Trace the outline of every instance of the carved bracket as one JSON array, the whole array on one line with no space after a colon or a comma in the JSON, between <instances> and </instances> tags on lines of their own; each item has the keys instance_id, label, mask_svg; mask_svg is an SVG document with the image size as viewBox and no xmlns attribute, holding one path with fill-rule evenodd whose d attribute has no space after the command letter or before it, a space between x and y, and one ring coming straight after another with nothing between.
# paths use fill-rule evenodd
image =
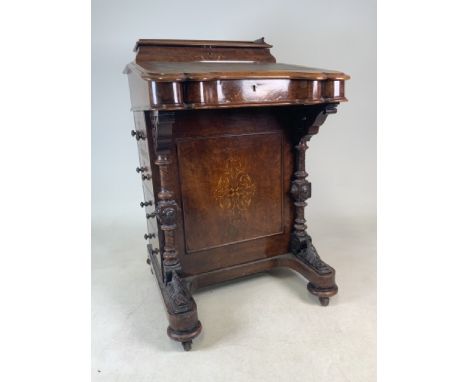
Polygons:
<instances>
[{"instance_id":1,"label":"carved bracket","mask_svg":"<svg viewBox=\"0 0 468 382\"><path fill-rule=\"evenodd\" d=\"M193 310L194 306L193 298L183 282L180 278L176 271L172 271L170 279L166 284L166 292L169 298L170 306L172 313L178 314Z\"/></svg>"},{"instance_id":2,"label":"carved bracket","mask_svg":"<svg viewBox=\"0 0 468 382\"><path fill-rule=\"evenodd\" d=\"M157 154L166 153L170 152L173 146L173 138L172 136L173 126L175 119L175 112L163 112L154 111L151 115L151 121L153 129L153 140L155 147L155 151Z\"/></svg>"},{"instance_id":3,"label":"carved bracket","mask_svg":"<svg viewBox=\"0 0 468 382\"><path fill-rule=\"evenodd\" d=\"M290 117L294 126L293 140L296 145L300 143L300 141L307 142L314 135L318 133L320 127L326 120L329 114L333 114L337 112L337 103L333 103L329 104L321 105L305 109L292 110L292 114Z\"/></svg>"},{"instance_id":4,"label":"carved bracket","mask_svg":"<svg viewBox=\"0 0 468 382\"><path fill-rule=\"evenodd\" d=\"M295 143L296 155L296 166L290 192L294 200L295 211L294 230L292 234L290 246L292 253L297 256L312 267L320 274L326 274L332 272L332 268L322 261L313 245L310 235L308 235L305 214L306 200L311 197L311 183L305 179L308 175L305 169L305 153L308 147L307 143L313 135L317 134L320 126L323 124L329 114L336 113L336 104L328 104L317 107L297 109L293 111L292 117L294 125L293 142Z\"/></svg>"},{"instance_id":5,"label":"carved bracket","mask_svg":"<svg viewBox=\"0 0 468 382\"><path fill-rule=\"evenodd\" d=\"M332 268L324 262L321 259L312 243L311 237L307 234L303 236L299 236L293 233L290 246L292 253L300 258L305 262L311 266L320 274L327 274L332 272Z\"/></svg>"}]
</instances>

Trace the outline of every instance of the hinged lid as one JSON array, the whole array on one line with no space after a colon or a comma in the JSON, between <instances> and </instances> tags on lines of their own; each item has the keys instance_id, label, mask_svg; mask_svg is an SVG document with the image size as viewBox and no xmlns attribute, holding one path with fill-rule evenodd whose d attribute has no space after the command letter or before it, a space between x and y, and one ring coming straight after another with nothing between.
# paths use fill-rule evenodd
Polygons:
<instances>
[{"instance_id":1,"label":"hinged lid","mask_svg":"<svg viewBox=\"0 0 468 382\"><path fill-rule=\"evenodd\" d=\"M135 61L127 65L126 72L129 76L132 92L132 104L134 109L156 109L175 110L180 109L280 105L306 105L347 101L344 92L344 83L350 76L338 71L278 63L270 51L271 46L262 38L252 41L186 40L158 39L139 39L135 46L136 56Z\"/></svg>"}]
</instances>

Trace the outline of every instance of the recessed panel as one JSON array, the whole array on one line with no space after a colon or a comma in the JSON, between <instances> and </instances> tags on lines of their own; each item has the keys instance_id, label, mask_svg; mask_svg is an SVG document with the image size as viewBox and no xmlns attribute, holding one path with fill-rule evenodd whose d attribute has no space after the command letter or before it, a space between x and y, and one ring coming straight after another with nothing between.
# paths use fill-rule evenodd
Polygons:
<instances>
[{"instance_id":1,"label":"recessed panel","mask_svg":"<svg viewBox=\"0 0 468 382\"><path fill-rule=\"evenodd\" d=\"M282 133L269 133L203 138L185 139L177 141L177 148L179 160L179 171L184 217L186 248L188 253L256 239L263 237L282 233Z\"/></svg>"}]
</instances>

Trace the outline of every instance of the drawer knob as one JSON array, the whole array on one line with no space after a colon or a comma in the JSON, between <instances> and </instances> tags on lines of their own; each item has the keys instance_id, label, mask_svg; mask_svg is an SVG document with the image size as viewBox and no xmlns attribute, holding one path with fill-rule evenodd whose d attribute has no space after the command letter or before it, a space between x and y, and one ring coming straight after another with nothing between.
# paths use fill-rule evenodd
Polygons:
<instances>
[{"instance_id":1,"label":"drawer knob","mask_svg":"<svg viewBox=\"0 0 468 382\"><path fill-rule=\"evenodd\" d=\"M132 130L131 133L132 137L135 137L137 141L141 139L145 140L144 139L146 138L143 132L139 131Z\"/></svg>"},{"instance_id":2,"label":"drawer knob","mask_svg":"<svg viewBox=\"0 0 468 382\"><path fill-rule=\"evenodd\" d=\"M144 239L147 240L151 238L154 238L155 236L155 234L153 233L149 234L145 234L144 236Z\"/></svg>"},{"instance_id":3,"label":"drawer knob","mask_svg":"<svg viewBox=\"0 0 468 382\"><path fill-rule=\"evenodd\" d=\"M141 202L140 205L142 208L147 206L151 206L153 204L152 201L144 201L146 202Z\"/></svg>"},{"instance_id":4,"label":"drawer knob","mask_svg":"<svg viewBox=\"0 0 468 382\"><path fill-rule=\"evenodd\" d=\"M147 174L149 175L142 175L142 180L150 180L151 178L151 174Z\"/></svg>"},{"instance_id":5,"label":"drawer knob","mask_svg":"<svg viewBox=\"0 0 468 382\"><path fill-rule=\"evenodd\" d=\"M156 212L152 212L154 213L147 213L146 216L147 219L154 218L156 217Z\"/></svg>"},{"instance_id":6,"label":"drawer knob","mask_svg":"<svg viewBox=\"0 0 468 382\"><path fill-rule=\"evenodd\" d=\"M147 171L147 167L137 167L136 170L137 173L143 172Z\"/></svg>"}]
</instances>

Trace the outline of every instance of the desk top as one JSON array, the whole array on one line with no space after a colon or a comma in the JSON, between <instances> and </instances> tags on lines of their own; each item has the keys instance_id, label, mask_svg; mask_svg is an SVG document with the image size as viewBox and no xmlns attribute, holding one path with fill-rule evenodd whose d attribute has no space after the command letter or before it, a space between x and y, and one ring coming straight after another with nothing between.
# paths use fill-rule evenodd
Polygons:
<instances>
[{"instance_id":1,"label":"desk top","mask_svg":"<svg viewBox=\"0 0 468 382\"><path fill-rule=\"evenodd\" d=\"M149 80L162 81L203 81L223 79L242 79L246 78L271 79L301 79L324 80L328 79L343 80L350 79L347 75L338 71L306 67L302 66L278 63L241 62L223 61L187 62L161 62L149 61L138 64L134 63L132 68L140 72L142 77Z\"/></svg>"},{"instance_id":2,"label":"desk top","mask_svg":"<svg viewBox=\"0 0 468 382\"><path fill-rule=\"evenodd\" d=\"M143 107L169 109L212 107L232 107L283 104L305 104L346 101L344 94L344 81L350 79L348 75L339 71L279 63L270 52L272 45L266 44L263 38L253 41L179 40L163 40L145 39L137 41L134 49L137 53L135 61L127 65L125 72L129 75L130 85L134 90L141 88L150 94L150 99L142 105L138 105L144 100L133 92L132 99L133 109ZM148 83L149 89L145 90L141 80Z\"/></svg>"}]
</instances>

